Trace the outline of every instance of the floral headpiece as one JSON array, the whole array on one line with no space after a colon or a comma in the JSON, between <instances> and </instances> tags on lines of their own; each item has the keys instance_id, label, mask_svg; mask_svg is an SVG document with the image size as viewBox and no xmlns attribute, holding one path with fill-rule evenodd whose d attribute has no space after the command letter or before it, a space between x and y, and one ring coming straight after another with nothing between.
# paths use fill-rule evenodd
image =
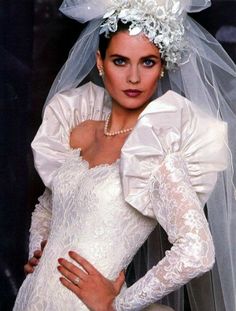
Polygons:
<instances>
[{"instance_id":1,"label":"floral headpiece","mask_svg":"<svg viewBox=\"0 0 236 311\"><path fill-rule=\"evenodd\" d=\"M142 33L159 48L161 56L165 60L167 69L173 69L182 62L183 55L186 50L186 42L184 39L184 28L181 4L179 0L117 0L111 9L103 17L100 33L104 33L107 38L111 32L116 32L118 27L118 22L120 21L125 24L130 22L129 31L129 35L136 35Z\"/></svg>"}]
</instances>

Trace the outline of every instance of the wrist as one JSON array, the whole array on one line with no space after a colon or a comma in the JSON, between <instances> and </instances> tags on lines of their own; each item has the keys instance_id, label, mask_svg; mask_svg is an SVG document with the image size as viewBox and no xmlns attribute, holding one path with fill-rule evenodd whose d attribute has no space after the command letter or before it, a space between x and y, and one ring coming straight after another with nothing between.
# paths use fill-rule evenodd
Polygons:
<instances>
[{"instance_id":1,"label":"wrist","mask_svg":"<svg viewBox=\"0 0 236 311\"><path fill-rule=\"evenodd\" d=\"M113 302L110 306L109 304L107 311L116 311L114 307L113 306Z\"/></svg>"},{"instance_id":2,"label":"wrist","mask_svg":"<svg viewBox=\"0 0 236 311\"><path fill-rule=\"evenodd\" d=\"M114 306L115 299L113 298L106 301L102 301L104 302L98 305L97 304L95 308L91 308L92 311L116 311L115 304Z\"/></svg>"},{"instance_id":3,"label":"wrist","mask_svg":"<svg viewBox=\"0 0 236 311\"><path fill-rule=\"evenodd\" d=\"M116 311L115 304L115 299L112 299L112 300L108 305L107 311Z\"/></svg>"}]
</instances>

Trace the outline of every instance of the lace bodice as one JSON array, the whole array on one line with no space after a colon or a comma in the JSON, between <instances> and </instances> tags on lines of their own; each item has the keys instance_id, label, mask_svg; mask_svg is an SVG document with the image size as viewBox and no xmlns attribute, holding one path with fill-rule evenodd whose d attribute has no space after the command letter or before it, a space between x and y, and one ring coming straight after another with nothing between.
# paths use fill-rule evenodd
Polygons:
<instances>
[{"instance_id":1,"label":"lace bodice","mask_svg":"<svg viewBox=\"0 0 236 311\"><path fill-rule=\"evenodd\" d=\"M103 275L112 280L116 278L121 270L127 267L134 255L154 228L156 221L144 216L125 202L123 198L119 172L119 160L111 165L103 164L90 169L88 163L79 156L79 150L72 153L70 157L58 171L52 186L53 195L52 208L52 213L48 213L48 205L44 210L44 216L42 210L42 203L50 204L49 193L45 194L33 215L33 221L31 229L31 247L38 247L33 243L39 240L33 237L35 232L37 237L46 238L44 225L47 218L50 230L48 241L39 264L33 274L27 277L19 293L14 310L32 311L37 310L88 310L77 297L62 286L59 281L60 276L56 268L58 264L57 259L61 257L68 258L68 252L73 249L89 260Z\"/></svg>"}]
</instances>

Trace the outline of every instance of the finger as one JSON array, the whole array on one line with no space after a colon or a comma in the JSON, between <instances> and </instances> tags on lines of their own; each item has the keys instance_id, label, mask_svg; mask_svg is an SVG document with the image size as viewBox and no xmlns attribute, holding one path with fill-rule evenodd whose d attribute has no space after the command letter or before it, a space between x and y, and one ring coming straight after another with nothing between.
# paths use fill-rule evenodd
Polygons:
<instances>
[{"instance_id":1,"label":"finger","mask_svg":"<svg viewBox=\"0 0 236 311\"><path fill-rule=\"evenodd\" d=\"M47 240L43 240L41 243L41 249L43 250L45 247L47 243Z\"/></svg>"},{"instance_id":2,"label":"finger","mask_svg":"<svg viewBox=\"0 0 236 311\"><path fill-rule=\"evenodd\" d=\"M84 268L85 271L89 274L98 274L99 272L93 265L84 258L79 255L78 253L71 251L69 252L69 256L73 259Z\"/></svg>"},{"instance_id":3,"label":"finger","mask_svg":"<svg viewBox=\"0 0 236 311\"><path fill-rule=\"evenodd\" d=\"M41 258L42 254L42 251L40 250L36 250L33 254L35 258L39 258L37 259Z\"/></svg>"},{"instance_id":4,"label":"finger","mask_svg":"<svg viewBox=\"0 0 236 311\"><path fill-rule=\"evenodd\" d=\"M125 280L125 275L124 271L121 271L119 275L115 281L113 283L115 290L119 293L123 284L124 284Z\"/></svg>"},{"instance_id":5,"label":"finger","mask_svg":"<svg viewBox=\"0 0 236 311\"><path fill-rule=\"evenodd\" d=\"M66 279L62 277L61 276L60 281L63 285L74 293L80 298L81 298L81 289L76 285L72 283Z\"/></svg>"},{"instance_id":6,"label":"finger","mask_svg":"<svg viewBox=\"0 0 236 311\"><path fill-rule=\"evenodd\" d=\"M29 264L32 266L37 266L39 262L39 260L37 258L33 257L31 258L30 259L28 263Z\"/></svg>"},{"instance_id":7,"label":"finger","mask_svg":"<svg viewBox=\"0 0 236 311\"><path fill-rule=\"evenodd\" d=\"M30 265L29 264L25 264L24 266L24 270L25 274L29 274L34 272L34 268Z\"/></svg>"},{"instance_id":8,"label":"finger","mask_svg":"<svg viewBox=\"0 0 236 311\"><path fill-rule=\"evenodd\" d=\"M81 279L85 280L88 275L88 274L72 263L71 263L65 259L59 258L61 259L58 259L59 264L71 273L72 273L77 276Z\"/></svg>"},{"instance_id":9,"label":"finger","mask_svg":"<svg viewBox=\"0 0 236 311\"><path fill-rule=\"evenodd\" d=\"M83 281L80 277L79 279L79 281L75 282L78 277L78 276L72 273L66 269L62 266L58 266L57 268L60 273L67 279L74 284L79 287L82 287Z\"/></svg>"}]
</instances>

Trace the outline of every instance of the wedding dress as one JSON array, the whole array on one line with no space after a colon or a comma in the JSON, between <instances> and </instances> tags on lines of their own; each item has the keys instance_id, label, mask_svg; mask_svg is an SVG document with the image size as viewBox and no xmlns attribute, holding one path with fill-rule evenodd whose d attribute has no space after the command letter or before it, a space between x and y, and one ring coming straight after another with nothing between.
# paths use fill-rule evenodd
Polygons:
<instances>
[{"instance_id":1,"label":"wedding dress","mask_svg":"<svg viewBox=\"0 0 236 311\"><path fill-rule=\"evenodd\" d=\"M137 251L148 237L158 222L167 232L169 241L174 245L166 252L165 257L146 273L144 277L128 288L124 285L114 304L115 310L143 310L152 304L198 275L210 269L214 262L214 248L209 228L202 206L208 198L216 180L216 172L224 168L224 147L220 142L224 141L226 129L225 124L207 116L182 97L171 91L154 101L143 111L135 128L123 146L120 159L111 164L102 164L92 167L82 158L80 149L72 150L69 145L69 133L79 123L87 119L104 120L110 111L110 98L103 89L90 83L81 87L56 95L46 109L43 122L32 144L36 167L47 188L32 216L30 244L30 255L39 248L42 240L47 239L47 243L39 263L32 274L28 275L19 291L13 311L56 311L89 310L79 298L60 283L57 260L62 257L69 259L68 252L73 249L92 263L104 276L111 280L115 280L120 271L126 268ZM156 310L165 310L160 306L156 305ZM214 154L214 163L210 162Z\"/></svg>"}]
</instances>

